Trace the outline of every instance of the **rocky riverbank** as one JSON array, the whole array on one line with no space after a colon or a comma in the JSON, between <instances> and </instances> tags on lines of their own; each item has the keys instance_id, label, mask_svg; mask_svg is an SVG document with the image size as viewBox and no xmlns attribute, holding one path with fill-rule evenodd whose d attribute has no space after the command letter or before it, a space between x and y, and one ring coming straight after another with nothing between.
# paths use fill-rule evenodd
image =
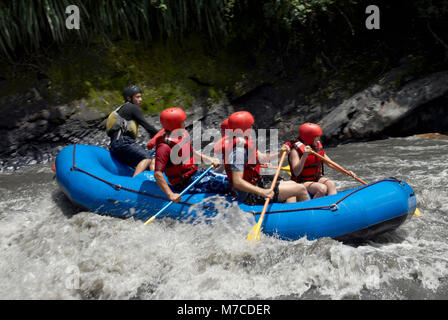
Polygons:
<instances>
[{"instance_id":1,"label":"rocky riverbank","mask_svg":"<svg viewBox=\"0 0 448 320\"><path fill-rule=\"evenodd\" d=\"M391 70L362 90L347 98L336 92L331 102L310 101L308 98L312 93L308 80L305 76L254 85L240 95L229 95L218 103L212 103L206 98L198 98L187 111L189 117L187 124L191 130L192 121L201 121L203 128L218 128L221 121L231 113L238 110L248 110L254 114L257 128L278 128L280 132L279 137L281 141L296 138L298 125L304 122L320 123L324 131L323 140L327 146L356 141L363 141L385 138L391 136L405 136L427 132L448 133L448 118L446 114L448 99L448 71L440 71L418 78L408 75L409 65L405 62ZM94 108L84 99L74 101L68 104L48 104L35 87L22 94L3 97L0 102L0 167L4 169L12 169L35 163L50 163L62 147L74 143L94 144L107 147L109 140L103 129L107 113L102 109ZM153 115L147 114L147 119L159 129L160 125L157 114ZM147 135L142 128L140 141L143 145L149 140Z\"/></svg>"}]
</instances>

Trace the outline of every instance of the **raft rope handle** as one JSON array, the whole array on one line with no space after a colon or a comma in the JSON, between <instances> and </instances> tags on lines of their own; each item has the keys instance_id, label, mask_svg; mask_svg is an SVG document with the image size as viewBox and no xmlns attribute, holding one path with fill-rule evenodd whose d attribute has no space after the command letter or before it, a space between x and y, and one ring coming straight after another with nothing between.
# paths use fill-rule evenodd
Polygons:
<instances>
[{"instance_id":1,"label":"raft rope handle","mask_svg":"<svg viewBox=\"0 0 448 320\"><path fill-rule=\"evenodd\" d=\"M329 206L330 210L334 212L335 211L337 211L339 209L337 204L333 204Z\"/></svg>"},{"instance_id":2,"label":"raft rope handle","mask_svg":"<svg viewBox=\"0 0 448 320\"><path fill-rule=\"evenodd\" d=\"M265 214L302 211L311 210L329 210L334 211L338 210L338 204L345 199L355 193L373 185L383 181L390 181L397 182L403 185L401 180L394 177L389 177L391 178L381 180L362 186L346 195L337 201L333 204L325 206L302 208L283 210L270 211L266 211ZM159 199L166 200L170 200L167 198L132 189L121 186L108 181L77 167L75 160L75 154L76 144L74 144L73 153L73 170L77 170L103 182L109 185L118 191L123 190ZM217 209L213 206L210 206L205 204L198 204L204 208ZM178 203L191 206L198 205L192 203L179 201ZM251 211L252 215L261 214L261 212L257 212Z\"/></svg>"},{"instance_id":3,"label":"raft rope handle","mask_svg":"<svg viewBox=\"0 0 448 320\"><path fill-rule=\"evenodd\" d=\"M374 185L380 182L387 181L402 183L402 180L400 180L394 177L389 177L391 178L381 180L362 186L359 188L349 193L331 205L314 207L302 208L291 209L285 210L267 211L266 214L275 213L289 212L293 212L311 210L330 210L334 212L335 211L339 209L338 204L353 194L366 188ZM252 212L252 214L261 214L261 212Z\"/></svg>"}]
</instances>

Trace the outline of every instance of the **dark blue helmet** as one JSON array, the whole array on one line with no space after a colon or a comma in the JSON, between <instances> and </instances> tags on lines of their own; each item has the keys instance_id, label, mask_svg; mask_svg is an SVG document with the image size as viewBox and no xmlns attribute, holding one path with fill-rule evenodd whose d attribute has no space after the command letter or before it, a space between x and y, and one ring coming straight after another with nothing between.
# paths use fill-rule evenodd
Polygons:
<instances>
[{"instance_id":1,"label":"dark blue helmet","mask_svg":"<svg viewBox=\"0 0 448 320\"><path fill-rule=\"evenodd\" d=\"M127 102L127 98L130 97L132 103L132 98L135 94L142 93L142 89L139 87L135 85L131 84L132 85L128 85L123 91L123 97L125 102Z\"/></svg>"}]
</instances>

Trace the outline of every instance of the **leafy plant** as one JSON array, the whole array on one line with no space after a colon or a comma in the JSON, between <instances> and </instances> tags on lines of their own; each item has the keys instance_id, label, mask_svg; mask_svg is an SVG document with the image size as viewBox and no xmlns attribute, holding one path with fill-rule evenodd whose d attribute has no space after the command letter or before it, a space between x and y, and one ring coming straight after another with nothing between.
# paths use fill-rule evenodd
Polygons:
<instances>
[{"instance_id":1,"label":"leafy plant","mask_svg":"<svg viewBox=\"0 0 448 320\"><path fill-rule=\"evenodd\" d=\"M29 52L38 50L45 44L55 43L59 44L76 40L80 40L87 43L98 37L107 42L128 38L139 40L150 41L156 37L182 36L189 31L204 31L213 39L226 31L226 20L232 17L232 11L235 0L133 0L127 1L113 0L19 0L17 1L0 1L0 49L3 54L11 56L22 50ZM65 25L66 14L65 10L68 5L78 5L80 12L80 30L68 30Z\"/></svg>"}]
</instances>

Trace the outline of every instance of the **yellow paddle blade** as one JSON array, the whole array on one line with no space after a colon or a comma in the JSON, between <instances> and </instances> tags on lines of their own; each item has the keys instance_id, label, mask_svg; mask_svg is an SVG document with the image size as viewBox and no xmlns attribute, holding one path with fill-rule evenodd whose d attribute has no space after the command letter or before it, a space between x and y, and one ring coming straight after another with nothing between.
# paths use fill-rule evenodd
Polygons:
<instances>
[{"instance_id":1,"label":"yellow paddle blade","mask_svg":"<svg viewBox=\"0 0 448 320\"><path fill-rule=\"evenodd\" d=\"M421 214L419 209L417 207L414 212L414 216L420 216Z\"/></svg>"},{"instance_id":2,"label":"yellow paddle blade","mask_svg":"<svg viewBox=\"0 0 448 320\"><path fill-rule=\"evenodd\" d=\"M291 173L290 166L288 165L283 167L280 169L286 172L290 175L291 175Z\"/></svg>"},{"instance_id":3,"label":"yellow paddle blade","mask_svg":"<svg viewBox=\"0 0 448 320\"><path fill-rule=\"evenodd\" d=\"M248 241L258 241L260 240L261 230L261 221L259 221L251 230L248 235L247 238Z\"/></svg>"},{"instance_id":4,"label":"yellow paddle blade","mask_svg":"<svg viewBox=\"0 0 448 320\"><path fill-rule=\"evenodd\" d=\"M149 224L154 220L155 220L155 216L153 216L145 222L144 225L148 225Z\"/></svg>"}]
</instances>

